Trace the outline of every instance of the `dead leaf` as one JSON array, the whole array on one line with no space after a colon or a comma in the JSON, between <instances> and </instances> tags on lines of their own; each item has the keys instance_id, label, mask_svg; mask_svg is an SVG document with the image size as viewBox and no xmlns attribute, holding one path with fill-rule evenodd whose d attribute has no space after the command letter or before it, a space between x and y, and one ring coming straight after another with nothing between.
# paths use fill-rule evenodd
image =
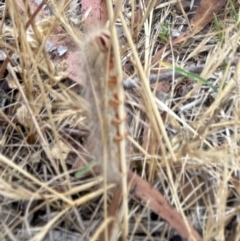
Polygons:
<instances>
[{"instance_id":1,"label":"dead leaf","mask_svg":"<svg viewBox=\"0 0 240 241\"><path fill-rule=\"evenodd\" d=\"M154 188L147 182L133 172L129 171L128 174L128 182L130 185L132 192L145 203L147 203L152 210L162 218L168 222L172 228L174 228L180 234L182 238L189 240L194 237L198 241L203 241L203 240L198 233L190 224L187 225L175 208L172 208L164 197L158 190Z\"/></svg>"},{"instance_id":2,"label":"dead leaf","mask_svg":"<svg viewBox=\"0 0 240 241\"><path fill-rule=\"evenodd\" d=\"M213 19L214 14L217 14L222 8L226 4L227 0L201 0L201 1L191 22L191 26L180 36L172 42L172 45L185 41L199 32Z\"/></svg>"},{"instance_id":3,"label":"dead leaf","mask_svg":"<svg viewBox=\"0 0 240 241\"><path fill-rule=\"evenodd\" d=\"M218 13L222 8L226 4L227 0L201 0L201 1L191 22L191 26L181 35L179 37L172 41L172 46L185 41L196 34L200 31L213 19L213 15ZM160 58L163 52L167 50L165 49L170 47L169 42L165 47L161 49L153 56L152 60L152 64L156 63Z\"/></svg>"},{"instance_id":4,"label":"dead leaf","mask_svg":"<svg viewBox=\"0 0 240 241\"><path fill-rule=\"evenodd\" d=\"M191 34L195 34L199 32L202 28L212 20L214 14L217 14L222 8L226 4L227 0L201 0L200 4L198 7L194 17L191 24L192 26L193 33Z\"/></svg>"}]
</instances>

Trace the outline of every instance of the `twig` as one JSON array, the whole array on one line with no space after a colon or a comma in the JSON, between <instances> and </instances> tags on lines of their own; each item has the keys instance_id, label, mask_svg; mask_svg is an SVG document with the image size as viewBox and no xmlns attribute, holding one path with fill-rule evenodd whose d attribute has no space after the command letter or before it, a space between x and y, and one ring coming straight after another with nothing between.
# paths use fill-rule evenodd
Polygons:
<instances>
[{"instance_id":1,"label":"twig","mask_svg":"<svg viewBox=\"0 0 240 241\"><path fill-rule=\"evenodd\" d=\"M171 70L158 74L152 74L149 76L149 80L150 84L152 84L158 82L168 81L172 79L173 78L178 78L182 75ZM141 82L139 78L140 77L135 77L135 78L123 80L123 85L125 89L131 89L138 86ZM188 68L186 68L187 71L197 73L201 73L205 65L200 65L196 66L192 66Z\"/></svg>"},{"instance_id":2,"label":"twig","mask_svg":"<svg viewBox=\"0 0 240 241\"><path fill-rule=\"evenodd\" d=\"M158 82L168 81L174 78L178 78L182 76L182 74L180 73L176 73L175 71L171 70L167 71L165 71L159 74L152 74L149 76L149 80L150 84L152 84ZM131 89L136 87L140 85L141 81L139 77L135 77L135 78L123 80L123 85L125 89ZM185 70L190 72L200 74L204 68L205 66L205 64L201 64L201 65L187 67ZM240 59L240 56L235 56L234 58L227 60L227 63L231 62L230 63L231 66L235 65Z\"/></svg>"}]
</instances>

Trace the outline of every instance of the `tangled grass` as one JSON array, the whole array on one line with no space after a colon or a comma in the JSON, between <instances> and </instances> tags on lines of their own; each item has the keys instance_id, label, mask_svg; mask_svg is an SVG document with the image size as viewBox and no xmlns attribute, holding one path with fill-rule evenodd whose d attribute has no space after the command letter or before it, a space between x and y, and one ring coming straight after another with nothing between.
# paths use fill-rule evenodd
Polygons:
<instances>
[{"instance_id":1,"label":"tangled grass","mask_svg":"<svg viewBox=\"0 0 240 241\"><path fill-rule=\"evenodd\" d=\"M240 173L239 142L240 136L240 77L239 48L240 36L238 15L239 11L239 1L230 1L213 22L183 44L170 45L163 53L160 62L151 65L152 56L172 38L181 34L188 24L182 13L176 7L176 1L166 1L150 8L145 22L133 21L132 2L124 1L123 10L126 23L131 31L131 36L142 64L137 63L123 29L121 20L117 20L117 25L121 39L121 57L125 80L137 80L138 86L125 91L128 114L127 120L131 137L135 142L131 143L132 149L129 155L131 167L150 183L159 189L170 203L201 233L206 241L239 240L240 232L239 217ZM84 83L76 83L66 76L66 70L61 57L45 48L47 41L53 36L62 37L80 45L84 34L81 31L82 18L76 25L77 14L73 14L69 0L65 6L65 1L47 1L52 14L37 21L35 15L31 18L28 9L22 14L16 1L9 0L1 4L1 37L0 41L2 60L0 71L1 78L0 143L1 152L0 157L0 240L61 240L94 240L99 226L104 222L102 177L93 175L88 165L91 155L84 146L84 142L89 132L88 123L88 110L92 106L80 96L84 89ZM129 200L129 240L169 240L175 233L166 223L130 195ZM79 173L73 167L77 161L86 167ZM60 26L66 32L56 35L56 28ZM161 79L165 74L171 72L170 79ZM194 72L185 70L199 67L200 71ZM151 90L147 79L152 79ZM140 4L137 9L143 11ZM141 76L142 69L145 77Z\"/></svg>"}]
</instances>

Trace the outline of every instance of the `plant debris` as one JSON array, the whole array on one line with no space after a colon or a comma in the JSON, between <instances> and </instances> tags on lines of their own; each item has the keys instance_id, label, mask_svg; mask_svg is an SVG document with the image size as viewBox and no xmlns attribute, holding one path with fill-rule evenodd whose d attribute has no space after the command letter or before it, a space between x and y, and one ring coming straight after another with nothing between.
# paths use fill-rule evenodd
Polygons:
<instances>
[{"instance_id":1,"label":"plant debris","mask_svg":"<svg viewBox=\"0 0 240 241\"><path fill-rule=\"evenodd\" d=\"M106 206L110 206L116 184L103 185L103 178L99 173L98 159L93 160L85 141L91 132L89 124L89 111L92 105L84 99L85 88L83 62L82 44L92 29L100 29L111 18L104 1L73 0L69 1L19 1L7 0L0 4L1 31L0 64L0 152L0 240L41 241L65 239L74 240L97 240L109 223L114 223L110 240L124 239L124 233L127 229L128 240L181 240L180 236L189 238L182 222L191 224L194 235L206 241L239 240L239 195L240 191L239 160L239 64L239 2L234 0L168 1L131 1L113 2L116 17L115 22L119 35L121 67L123 72L123 85L125 94L126 122L128 130L127 140L130 150L128 154L130 191L123 199L128 205L127 219L122 223L122 217L127 217L121 205L121 193L113 210L114 217L107 217ZM159 211L155 201L159 196L164 204ZM172 221L171 211L180 217L179 222ZM103 143L99 140L100 149ZM182 228L176 227L178 223Z\"/></svg>"}]
</instances>

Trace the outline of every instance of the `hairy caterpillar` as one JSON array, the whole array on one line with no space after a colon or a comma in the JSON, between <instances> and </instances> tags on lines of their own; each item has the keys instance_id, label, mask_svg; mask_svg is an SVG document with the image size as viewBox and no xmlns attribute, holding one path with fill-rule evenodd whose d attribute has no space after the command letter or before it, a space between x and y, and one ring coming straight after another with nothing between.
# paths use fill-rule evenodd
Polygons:
<instances>
[{"instance_id":1,"label":"hairy caterpillar","mask_svg":"<svg viewBox=\"0 0 240 241\"><path fill-rule=\"evenodd\" d=\"M109 31L106 29L102 29L89 34L83 45L84 61L84 68L83 68L86 85L85 99L90 103L90 115L89 122L91 133L87 142L88 149L95 158L100 161L100 166L103 167L105 157L107 161L107 178L109 182L114 182L119 183L121 179L120 171L119 152L118 142L122 140L123 137L118 134L118 126L122 121L118 118L117 109L118 105L125 104L119 100L116 87L117 85L117 78L114 64L114 60L111 47L111 40Z\"/></svg>"}]
</instances>

